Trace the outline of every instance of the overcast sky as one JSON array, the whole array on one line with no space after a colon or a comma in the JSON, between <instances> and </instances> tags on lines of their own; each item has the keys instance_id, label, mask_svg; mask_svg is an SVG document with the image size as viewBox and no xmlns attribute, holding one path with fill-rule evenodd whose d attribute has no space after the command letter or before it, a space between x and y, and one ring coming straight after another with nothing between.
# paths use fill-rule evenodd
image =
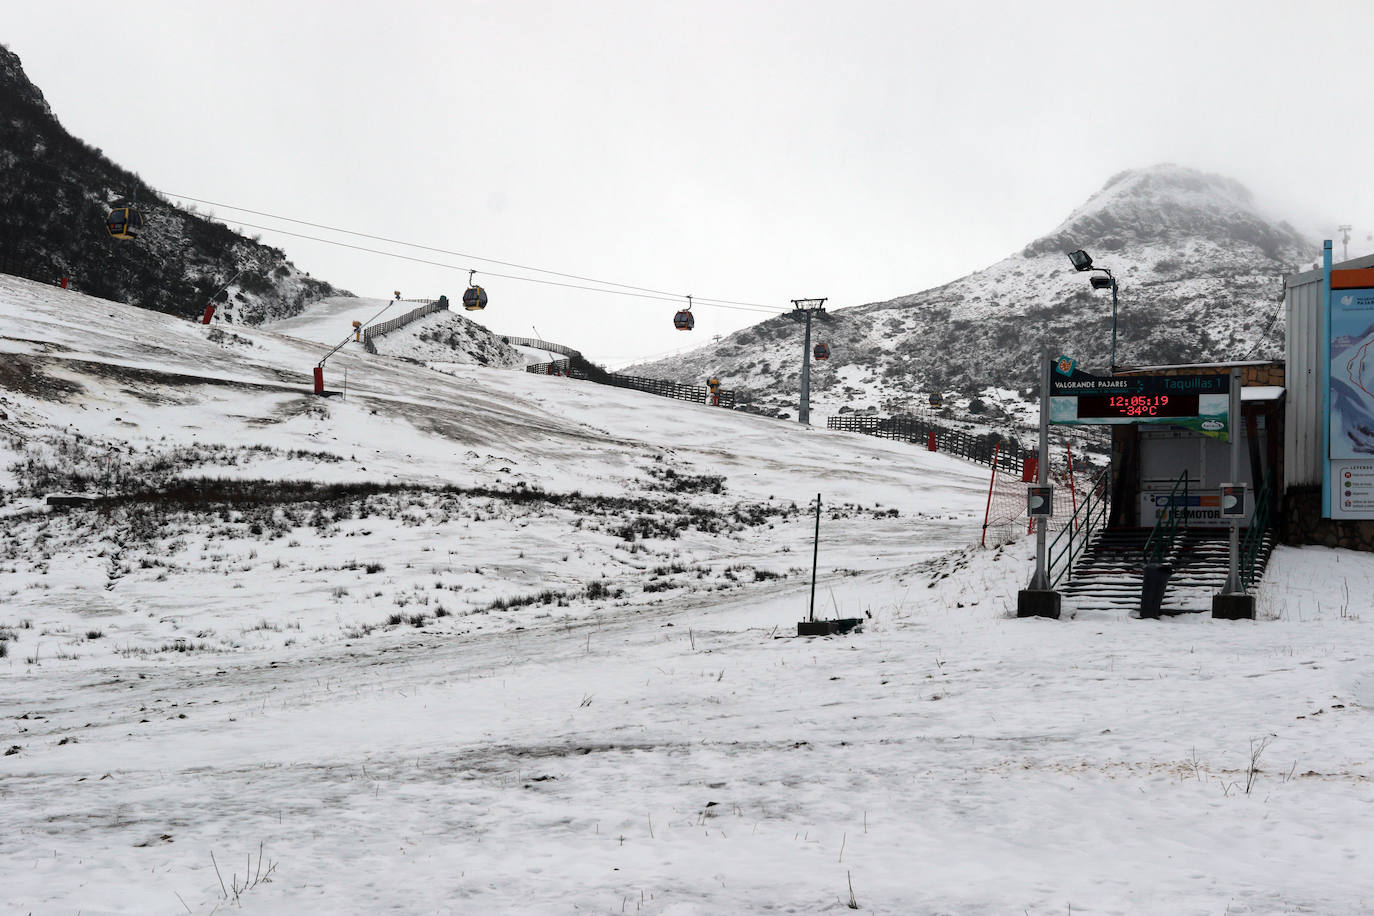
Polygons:
<instances>
[{"instance_id":1,"label":"overcast sky","mask_svg":"<svg viewBox=\"0 0 1374 916\"><path fill-rule=\"evenodd\" d=\"M522 282L491 274L542 276L476 260L481 257L651 289L791 309L789 299L825 296L837 308L918 292L989 265L1050 231L1118 171L1169 161L1227 175L1247 185L1267 210L1318 236L1352 223L1351 255L1374 250L1374 184L1367 173L1374 117L1363 112L1374 74L1374 4L1280 0L1104 3L977 2L680 2L373 0L210 3L0 0L0 34L67 129L162 191L461 253L449 255L372 242L215 207L216 216L439 261L439 267L251 229L314 275L365 296L460 296L472 266L492 301L477 319L499 333L544 336L614 365L663 354L757 322L768 313L698 306L691 335L672 329L673 303Z\"/></svg>"}]
</instances>

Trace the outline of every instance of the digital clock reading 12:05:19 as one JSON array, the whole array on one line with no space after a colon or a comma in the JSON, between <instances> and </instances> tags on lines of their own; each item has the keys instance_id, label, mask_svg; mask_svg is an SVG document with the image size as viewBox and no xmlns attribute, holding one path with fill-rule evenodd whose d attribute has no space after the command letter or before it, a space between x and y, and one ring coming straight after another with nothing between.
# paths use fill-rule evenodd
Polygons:
<instances>
[{"instance_id":1,"label":"digital clock reading 12:05:19","mask_svg":"<svg viewBox=\"0 0 1374 916\"><path fill-rule=\"evenodd\" d=\"M1082 395L1077 397L1079 419L1102 418L1165 417L1192 417L1198 415L1199 397L1195 394L1154 395Z\"/></svg>"}]
</instances>

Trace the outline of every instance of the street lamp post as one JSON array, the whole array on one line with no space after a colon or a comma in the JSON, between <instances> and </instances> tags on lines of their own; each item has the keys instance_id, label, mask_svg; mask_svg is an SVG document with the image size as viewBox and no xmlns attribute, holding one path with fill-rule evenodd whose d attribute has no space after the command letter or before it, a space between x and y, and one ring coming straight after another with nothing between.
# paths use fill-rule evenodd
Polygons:
<instances>
[{"instance_id":1,"label":"street lamp post","mask_svg":"<svg viewBox=\"0 0 1374 916\"><path fill-rule=\"evenodd\" d=\"M1089 280L1094 289L1110 289L1112 293L1112 321L1110 367L1114 375L1116 367L1117 314L1118 310L1118 286L1110 270L1093 266L1092 258L1084 250L1080 249L1067 254L1072 265L1079 272L1090 271L1104 273L1105 277L1092 276Z\"/></svg>"}]
</instances>

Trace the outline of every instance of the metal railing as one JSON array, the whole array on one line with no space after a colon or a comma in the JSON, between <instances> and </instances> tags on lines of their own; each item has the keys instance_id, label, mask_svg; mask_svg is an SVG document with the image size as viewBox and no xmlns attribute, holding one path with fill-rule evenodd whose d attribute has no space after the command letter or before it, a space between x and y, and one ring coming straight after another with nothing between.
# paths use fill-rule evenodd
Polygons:
<instances>
[{"instance_id":1,"label":"metal railing","mask_svg":"<svg viewBox=\"0 0 1374 916\"><path fill-rule=\"evenodd\" d=\"M1110 467L1102 471L1089 489L1083 502L1079 504L1073 515L1048 547L1048 569L1051 589L1064 577L1071 579L1074 560L1085 551L1094 533L1106 526L1110 501L1108 494L1110 477Z\"/></svg>"},{"instance_id":2,"label":"metal railing","mask_svg":"<svg viewBox=\"0 0 1374 916\"><path fill-rule=\"evenodd\" d=\"M943 427L915 417L884 417L843 415L828 417L827 429L859 432L876 437L929 444L933 433L935 440L935 450L991 466L1000 442L1000 454L997 459L998 469L1017 476L1023 472L1027 458L1034 455L1034 450L1023 448L1018 442L995 435L974 436L964 432Z\"/></svg>"},{"instance_id":3,"label":"metal railing","mask_svg":"<svg viewBox=\"0 0 1374 916\"><path fill-rule=\"evenodd\" d=\"M1270 526L1270 505L1273 474L1265 479L1260 492L1255 496L1254 510L1249 524L1244 533L1240 547L1240 570L1243 583L1248 587L1253 585L1257 577L1260 556L1264 549L1267 532Z\"/></svg>"},{"instance_id":4,"label":"metal railing","mask_svg":"<svg viewBox=\"0 0 1374 916\"><path fill-rule=\"evenodd\" d=\"M1143 558L1145 563L1160 563L1172 551L1181 521L1188 513L1188 472L1185 468L1169 493L1167 506L1157 520L1143 548ZM1182 487L1182 499L1176 496Z\"/></svg>"}]
</instances>

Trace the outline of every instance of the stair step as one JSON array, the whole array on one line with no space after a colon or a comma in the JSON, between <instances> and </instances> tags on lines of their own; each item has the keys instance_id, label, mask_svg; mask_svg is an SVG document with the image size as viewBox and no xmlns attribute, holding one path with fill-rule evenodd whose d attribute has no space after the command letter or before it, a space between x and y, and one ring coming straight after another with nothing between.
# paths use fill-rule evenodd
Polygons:
<instances>
[{"instance_id":1,"label":"stair step","mask_svg":"<svg viewBox=\"0 0 1374 916\"><path fill-rule=\"evenodd\" d=\"M1097 533L1074 564L1070 576L1062 580L1059 587L1069 608L1079 610L1133 611L1138 608L1143 584L1144 547L1150 532L1146 529L1114 529ZM1222 589L1230 573L1230 532L1226 529L1187 529L1180 533L1174 545L1171 575L1160 606L1164 614L1210 611L1212 596ZM1266 532L1257 555L1257 571L1262 574L1275 544L1272 533Z\"/></svg>"}]
</instances>

